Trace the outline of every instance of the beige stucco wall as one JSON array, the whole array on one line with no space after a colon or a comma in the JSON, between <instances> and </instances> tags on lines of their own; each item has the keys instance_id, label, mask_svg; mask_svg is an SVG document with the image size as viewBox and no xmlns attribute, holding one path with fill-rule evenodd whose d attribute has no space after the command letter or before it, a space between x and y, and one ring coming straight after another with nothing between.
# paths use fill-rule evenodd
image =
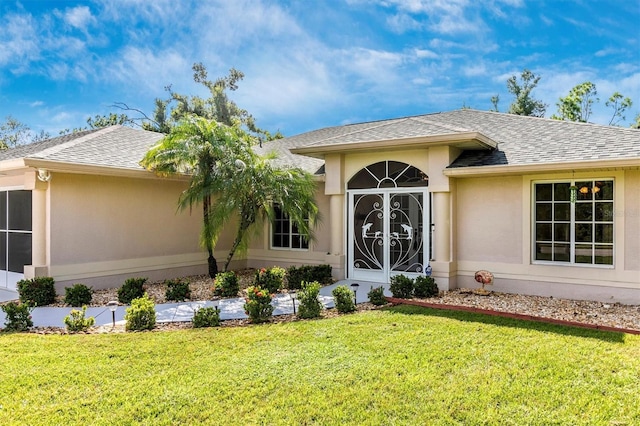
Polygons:
<instances>
[{"instance_id":1,"label":"beige stucco wall","mask_svg":"<svg viewBox=\"0 0 640 426\"><path fill-rule=\"evenodd\" d=\"M158 178L140 179L117 177L55 173L49 183L47 194L48 211L46 248L48 263L48 275L54 276L59 283L84 282L97 288L120 285L123 278L140 275L155 279L206 272L206 251L198 244L202 220L201 206L194 206L193 210L177 211L177 199L186 186L185 182ZM216 248L216 257L221 267L226 255L225 247L229 247L229 235L224 235Z\"/></svg>"},{"instance_id":2,"label":"beige stucco wall","mask_svg":"<svg viewBox=\"0 0 640 426\"><path fill-rule=\"evenodd\" d=\"M616 208L616 218L624 217L625 226L625 269L629 271L637 271L640 278L640 170L630 170L625 172L624 176L625 180L625 205L621 208Z\"/></svg>"},{"instance_id":3,"label":"beige stucco wall","mask_svg":"<svg viewBox=\"0 0 640 426\"><path fill-rule=\"evenodd\" d=\"M522 177L507 177L468 178L457 180L456 207L457 224L455 257L460 261L493 262L517 264L522 262L523 243L522 236L523 219L522 214Z\"/></svg>"}]
</instances>

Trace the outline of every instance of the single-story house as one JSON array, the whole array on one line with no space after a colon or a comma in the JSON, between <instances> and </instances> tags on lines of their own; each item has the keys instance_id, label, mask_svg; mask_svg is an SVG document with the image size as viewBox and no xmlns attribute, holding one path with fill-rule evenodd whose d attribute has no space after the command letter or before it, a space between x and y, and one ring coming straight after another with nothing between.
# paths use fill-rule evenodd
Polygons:
<instances>
[{"instance_id":1,"label":"single-story house","mask_svg":"<svg viewBox=\"0 0 640 426\"><path fill-rule=\"evenodd\" d=\"M264 144L258 152L276 151L282 164L302 167L317 176L317 200L323 218L314 241L308 242L284 216L265 226L262 236L253 241L247 254L234 260L233 268L307 264L331 264L335 278L384 283L395 274L417 276L430 267L441 290L476 286L474 272L483 268L495 274L493 290L508 292L640 304L640 130L463 109L447 112L325 128ZM118 286L129 276L145 276L156 279L206 272L206 255L198 243L202 211L177 211L177 197L186 186L187 178L162 179L138 165L145 152L163 136L119 125L65 136L0 152L0 288L14 288L18 278L47 275L55 278L60 288L79 281L95 287ZM216 258L223 260L232 238L223 235L216 249Z\"/></svg>"}]
</instances>

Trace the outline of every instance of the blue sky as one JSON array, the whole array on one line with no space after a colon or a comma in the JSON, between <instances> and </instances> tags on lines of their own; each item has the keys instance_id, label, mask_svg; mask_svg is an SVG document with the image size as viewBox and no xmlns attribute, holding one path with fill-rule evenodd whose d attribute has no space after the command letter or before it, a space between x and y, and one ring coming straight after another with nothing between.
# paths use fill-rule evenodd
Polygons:
<instances>
[{"instance_id":1,"label":"blue sky","mask_svg":"<svg viewBox=\"0 0 640 426\"><path fill-rule=\"evenodd\" d=\"M68 1L0 0L0 119L9 114L38 131L44 130L56 135L60 129L84 126L87 117L119 111L111 106L119 101L151 114L155 97L166 97L164 87L170 84L178 93L207 95L192 79L191 64L203 61L212 77L225 75L231 66L245 72L245 78L231 98L254 115L260 127L290 135L327 126L451 110L466 106L483 110L491 109L490 97L500 95L499 110L506 111L512 99L506 88L507 78L527 68L543 78L532 95L548 104L547 117L556 111L556 101L576 85L588 80L596 84L599 98L590 121L607 125L611 114L604 101L616 90L635 101L624 123L626 127L640 110L640 0L303 0L295 1L273 0L124 0Z\"/></svg>"}]
</instances>

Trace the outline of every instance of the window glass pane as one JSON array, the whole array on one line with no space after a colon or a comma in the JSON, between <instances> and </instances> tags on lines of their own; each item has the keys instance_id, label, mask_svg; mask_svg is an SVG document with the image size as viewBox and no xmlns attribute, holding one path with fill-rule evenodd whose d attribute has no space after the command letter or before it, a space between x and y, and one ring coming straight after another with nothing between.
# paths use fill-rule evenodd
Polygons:
<instances>
[{"instance_id":1,"label":"window glass pane","mask_svg":"<svg viewBox=\"0 0 640 426\"><path fill-rule=\"evenodd\" d=\"M552 259L552 253L553 249L551 243L537 243L536 246L536 260L546 260L551 261Z\"/></svg>"},{"instance_id":2,"label":"window glass pane","mask_svg":"<svg viewBox=\"0 0 640 426\"><path fill-rule=\"evenodd\" d=\"M613 181L596 181L595 186L599 188L599 191L595 193L595 200L613 200Z\"/></svg>"},{"instance_id":3,"label":"window glass pane","mask_svg":"<svg viewBox=\"0 0 640 426\"><path fill-rule=\"evenodd\" d=\"M1 191L0 194L0 229L5 230L7 229L7 192L5 191Z\"/></svg>"},{"instance_id":4,"label":"window glass pane","mask_svg":"<svg viewBox=\"0 0 640 426\"><path fill-rule=\"evenodd\" d=\"M577 244L575 251L575 262L580 263L593 264L593 246L590 244L581 245L583 244Z\"/></svg>"},{"instance_id":5,"label":"window glass pane","mask_svg":"<svg viewBox=\"0 0 640 426\"><path fill-rule=\"evenodd\" d=\"M5 232L0 232L0 270L5 271L6 271L7 265L6 259L7 257L6 242L7 244L7 233Z\"/></svg>"},{"instance_id":6,"label":"window glass pane","mask_svg":"<svg viewBox=\"0 0 640 426\"><path fill-rule=\"evenodd\" d=\"M280 247L290 247L289 240L289 235L282 235L281 238L281 243Z\"/></svg>"},{"instance_id":7,"label":"window glass pane","mask_svg":"<svg viewBox=\"0 0 640 426\"><path fill-rule=\"evenodd\" d=\"M588 223L589 224L575 224L575 242L593 242L592 228L593 228L592 224Z\"/></svg>"},{"instance_id":8,"label":"window glass pane","mask_svg":"<svg viewBox=\"0 0 640 426\"><path fill-rule=\"evenodd\" d=\"M553 260L555 261L566 262L570 262L570 245L568 244L554 244L554 256Z\"/></svg>"},{"instance_id":9,"label":"window glass pane","mask_svg":"<svg viewBox=\"0 0 640 426\"><path fill-rule=\"evenodd\" d=\"M536 201L552 201L552 184L536 184L535 187L535 197Z\"/></svg>"},{"instance_id":10,"label":"window glass pane","mask_svg":"<svg viewBox=\"0 0 640 426\"><path fill-rule=\"evenodd\" d=\"M570 188L571 184L569 183L557 183L559 184L554 184L554 200L557 201L570 201Z\"/></svg>"},{"instance_id":11,"label":"window glass pane","mask_svg":"<svg viewBox=\"0 0 640 426\"><path fill-rule=\"evenodd\" d=\"M32 204L31 191L24 191L9 191L8 198L8 222L10 230L32 231Z\"/></svg>"},{"instance_id":12,"label":"window glass pane","mask_svg":"<svg viewBox=\"0 0 640 426\"><path fill-rule=\"evenodd\" d=\"M309 243L307 238L303 237L302 236L301 247L301 248L306 249L310 248L309 247Z\"/></svg>"},{"instance_id":13,"label":"window glass pane","mask_svg":"<svg viewBox=\"0 0 640 426\"><path fill-rule=\"evenodd\" d=\"M292 248L301 248L301 237L298 235L292 235Z\"/></svg>"},{"instance_id":14,"label":"window glass pane","mask_svg":"<svg viewBox=\"0 0 640 426\"><path fill-rule=\"evenodd\" d=\"M595 264L613 265L613 246L607 245L595 245Z\"/></svg>"},{"instance_id":15,"label":"window glass pane","mask_svg":"<svg viewBox=\"0 0 640 426\"><path fill-rule=\"evenodd\" d=\"M569 221L570 219L570 203L557 203L555 204L554 205L554 220L559 221Z\"/></svg>"},{"instance_id":16,"label":"window glass pane","mask_svg":"<svg viewBox=\"0 0 640 426\"><path fill-rule=\"evenodd\" d=\"M555 223L554 226L554 241L559 242L557 241L564 242L570 242L570 223Z\"/></svg>"},{"instance_id":17,"label":"window glass pane","mask_svg":"<svg viewBox=\"0 0 640 426\"><path fill-rule=\"evenodd\" d=\"M575 203L575 221L591 221L593 218L593 203L589 202L590 203L581 203Z\"/></svg>"},{"instance_id":18,"label":"window glass pane","mask_svg":"<svg viewBox=\"0 0 640 426\"><path fill-rule=\"evenodd\" d=\"M539 241L552 241L552 224L549 224L539 223L537 224L536 225L536 240Z\"/></svg>"},{"instance_id":19,"label":"window glass pane","mask_svg":"<svg viewBox=\"0 0 640 426\"><path fill-rule=\"evenodd\" d=\"M24 265L31 265L32 261L32 249L31 242L32 238L31 234L21 233L8 233L8 247L9 251L8 266L8 270L12 272L23 273L24 271Z\"/></svg>"},{"instance_id":20,"label":"window glass pane","mask_svg":"<svg viewBox=\"0 0 640 426\"><path fill-rule=\"evenodd\" d=\"M613 224L595 224L595 242L600 243L613 243Z\"/></svg>"},{"instance_id":21,"label":"window glass pane","mask_svg":"<svg viewBox=\"0 0 640 426\"><path fill-rule=\"evenodd\" d=\"M593 200L591 188L592 186L592 182L588 181L584 181L582 182L576 182L577 192L577 200Z\"/></svg>"},{"instance_id":22,"label":"window glass pane","mask_svg":"<svg viewBox=\"0 0 640 426\"><path fill-rule=\"evenodd\" d=\"M595 221L613 221L613 203L605 202L599 202L595 204Z\"/></svg>"},{"instance_id":23,"label":"window glass pane","mask_svg":"<svg viewBox=\"0 0 640 426\"><path fill-rule=\"evenodd\" d=\"M536 220L539 221L551 221L552 219L552 204L550 203L537 203L536 206Z\"/></svg>"}]
</instances>

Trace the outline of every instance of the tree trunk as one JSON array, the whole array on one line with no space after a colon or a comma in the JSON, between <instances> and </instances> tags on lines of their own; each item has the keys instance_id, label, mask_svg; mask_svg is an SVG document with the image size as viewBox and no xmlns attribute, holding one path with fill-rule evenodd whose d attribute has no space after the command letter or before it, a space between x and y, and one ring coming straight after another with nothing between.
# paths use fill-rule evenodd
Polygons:
<instances>
[{"instance_id":1,"label":"tree trunk","mask_svg":"<svg viewBox=\"0 0 640 426\"><path fill-rule=\"evenodd\" d=\"M210 197L206 195L203 200L203 215L205 234L205 243L208 253L208 271L210 278L214 279L218 272L217 261L213 254L212 239L209 231L209 219Z\"/></svg>"},{"instance_id":2,"label":"tree trunk","mask_svg":"<svg viewBox=\"0 0 640 426\"><path fill-rule=\"evenodd\" d=\"M224 270L226 272L235 253L241 242L243 236L246 231L251 224L251 223L247 224L241 223L239 226L238 231L231 248L229 252L225 263Z\"/></svg>"}]
</instances>

